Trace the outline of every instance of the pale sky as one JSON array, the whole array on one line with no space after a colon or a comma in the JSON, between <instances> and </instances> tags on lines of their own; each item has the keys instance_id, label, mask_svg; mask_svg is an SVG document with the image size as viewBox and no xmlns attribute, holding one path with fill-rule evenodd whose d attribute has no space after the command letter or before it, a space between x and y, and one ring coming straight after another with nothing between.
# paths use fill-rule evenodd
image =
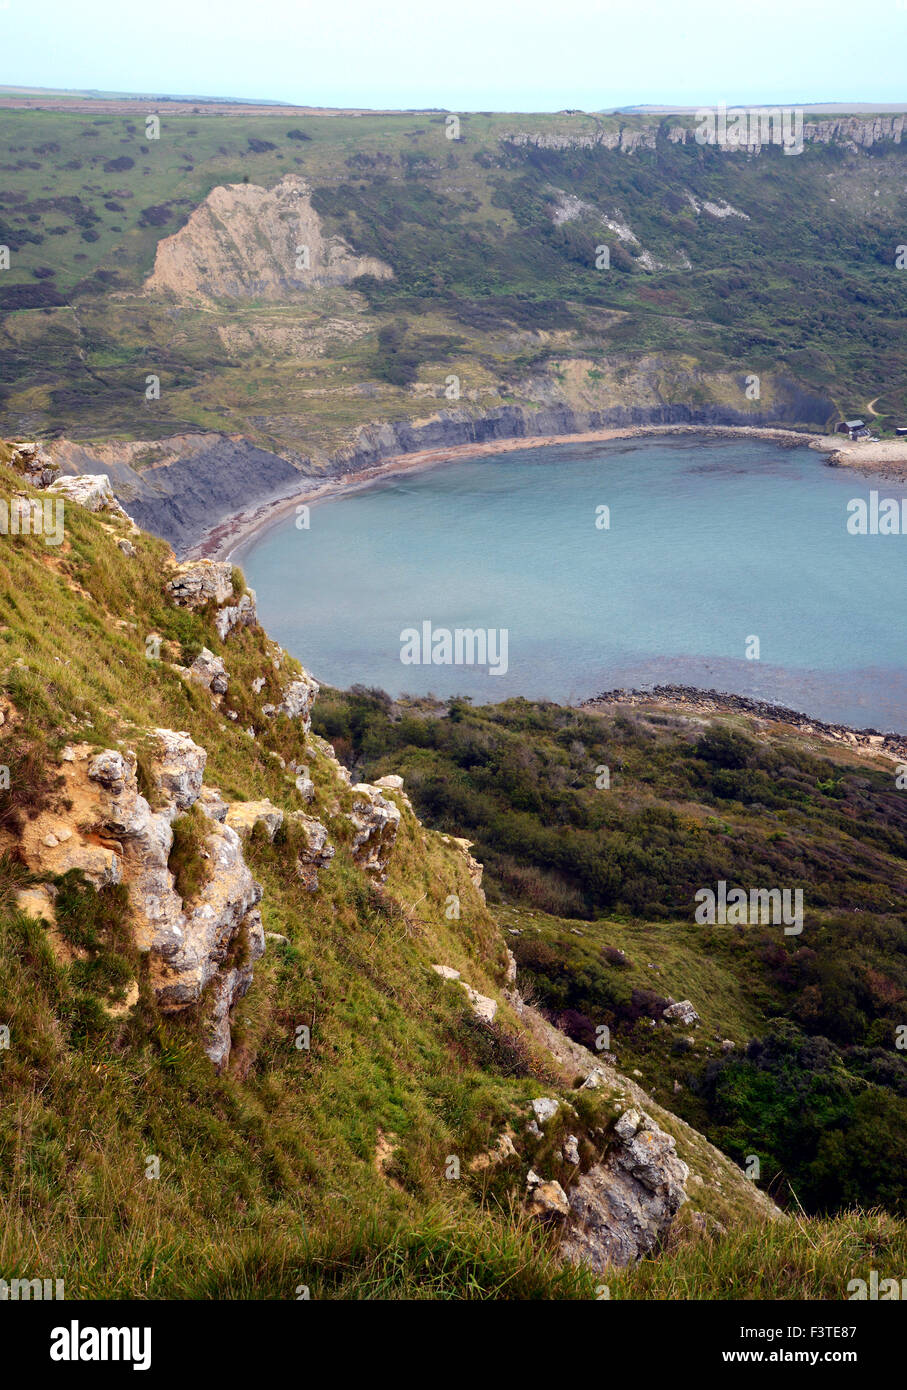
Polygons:
<instances>
[{"instance_id":1,"label":"pale sky","mask_svg":"<svg viewBox=\"0 0 907 1390\"><path fill-rule=\"evenodd\" d=\"M746 0L327 0L32 0L0 0L0 83L162 94L265 98L307 105L505 110L599 109L647 103L688 105L835 102L907 102L907 0Z\"/></svg>"}]
</instances>

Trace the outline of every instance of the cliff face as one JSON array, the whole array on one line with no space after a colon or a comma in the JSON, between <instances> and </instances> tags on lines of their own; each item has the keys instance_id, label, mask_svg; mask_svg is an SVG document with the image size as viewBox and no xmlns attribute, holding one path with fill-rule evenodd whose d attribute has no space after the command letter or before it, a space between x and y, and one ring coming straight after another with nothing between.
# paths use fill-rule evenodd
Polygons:
<instances>
[{"instance_id":1,"label":"cliff face","mask_svg":"<svg viewBox=\"0 0 907 1390\"><path fill-rule=\"evenodd\" d=\"M297 175L287 175L270 190L250 183L215 187L178 232L158 243L154 268L145 285L147 293L168 295L180 300L238 300L291 301L322 287L342 285L363 274L382 279L391 277L392 269L376 258L358 256L340 237L324 237L319 217L311 206L309 186Z\"/></svg>"},{"instance_id":2,"label":"cliff face","mask_svg":"<svg viewBox=\"0 0 907 1390\"><path fill-rule=\"evenodd\" d=\"M429 418L377 422L361 426L352 440L330 455L292 460L258 447L242 437L213 434L177 436L150 444L87 446L59 440L48 447L50 455L65 473L107 471L118 500L140 524L168 541L180 555L191 551L219 525L239 512L297 492L308 479L338 477L375 467L398 455L503 440L575 434L600 429L650 425L751 426L797 426L824 429L834 410L833 402L786 379L777 380L761 406L744 409L742 382L729 373L667 372L663 364L637 364L632 379L594 390L565 386L553 376L541 375L523 384L525 403L507 404L485 412L467 406L442 410ZM693 396L695 404L663 399L665 393ZM613 400L622 390L628 402L596 405L596 398Z\"/></svg>"},{"instance_id":3,"label":"cliff face","mask_svg":"<svg viewBox=\"0 0 907 1390\"><path fill-rule=\"evenodd\" d=\"M118 499L141 526L167 540L180 554L186 551L214 525L244 507L262 502L294 486L300 477L299 467L280 455L261 448L241 436L207 433L195 435L181 435L150 443L87 446L63 440L49 445L49 454L64 474L107 472Z\"/></svg>"},{"instance_id":4,"label":"cliff face","mask_svg":"<svg viewBox=\"0 0 907 1390\"><path fill-rule=\"evenodd\" d=\"M615 149L629 154L641 149L654 150L662 138L673 144L696 143L696 125L659 123L641 127L636 124L613 130L566 134L521 130L515 131L502 138L509 144L553 150L582 149ZM826 120L806 119L803 123L803 143L837 145L853 150L869 148L878 143L901 144L905 123L905 116L880 114L866 117L852 116L837 117ZM715 146L728 152L737 152L737 146L719 143ZM742 147L749 150L757 150L761 147L758 141Z\"/></svg>"}]
</instances>

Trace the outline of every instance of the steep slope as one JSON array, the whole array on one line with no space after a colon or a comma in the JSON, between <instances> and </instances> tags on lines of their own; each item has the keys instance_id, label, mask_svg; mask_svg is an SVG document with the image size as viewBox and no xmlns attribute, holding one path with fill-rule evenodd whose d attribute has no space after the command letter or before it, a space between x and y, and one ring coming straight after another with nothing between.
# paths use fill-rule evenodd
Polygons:
<instances>
[{"instance_id":1,"label":"steep slope","mask_svg":"<svg viewBox=\"0 0 907 1390\"><path fill-rule=\"evenodd\" d=\"M747 1231L789 1226L737 1167L603 1058L586 1054L527 1005L468 845L422 826L398 777L352 784L327 743L308 726L317 683L262 632L240 573L208 562L177 567L164 544L136 530L102 487L63 478L45 495L3 466L3 498L64 504L62 541L22 524L2 537L2 721L0 1007L5 1047L0 1048L0 1181L6 1213L0 1255L10 1277L64 1276L67 1297L369 1297L596 1297L603 1277L618 1298L627 1263L670 1244L664 1278L699 1261L698 1290L723 1277L722 1241L746 1250ZM857 1275L869 1241L898 1259L902 1229L862 1220L847 1226L848 1256ZM828 1294L836 1276L830 1265L793 1258L786 1291Z\"/></svg>"}]
</instances>

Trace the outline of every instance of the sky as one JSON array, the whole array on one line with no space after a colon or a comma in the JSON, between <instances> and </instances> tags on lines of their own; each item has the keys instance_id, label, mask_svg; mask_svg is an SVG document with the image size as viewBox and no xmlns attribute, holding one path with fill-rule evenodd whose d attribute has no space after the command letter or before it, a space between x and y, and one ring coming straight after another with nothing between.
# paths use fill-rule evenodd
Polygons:
<instances>
[{"instance_id":1,"label":"sky","mask_svg":"<svg viewBox=\"0 0 907 1390\"><path fill-rule=\"evenodd\" d=\"M907 0L747 0L329 0L0 0L0 84L161 94L264 98L304 105L511 111L598 110L633 104L736 105L857 101L907 103Z\"/></svg>"}]
</instances>

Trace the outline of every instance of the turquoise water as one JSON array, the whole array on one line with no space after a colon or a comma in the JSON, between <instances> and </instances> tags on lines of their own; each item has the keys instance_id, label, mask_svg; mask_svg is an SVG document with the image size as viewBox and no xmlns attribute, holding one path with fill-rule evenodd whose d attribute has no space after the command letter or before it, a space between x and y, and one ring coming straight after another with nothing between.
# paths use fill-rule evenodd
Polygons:
<instances>
[{"instance_id":1,"label":"turquoise water","mask_svg":"<svg viewBox=\"0 0 907 1390\"><path fill-rule=\"evenodd\" d=\"M517 694L569 703L611 688L674 682L727 690L792 706L820 718L907 732L907 535L849 535L847 502L877 489L882 498L907 496L905 485L827 467L821 455L804 447L788 450L764 441L674 437L540 448L450 463L377 483L365 490L312 506L309 530L298 529L293 516L252 541L236 557L256 591L263 624L322 681L343 687L359 682L399 693L469 694L477 701L495 701ZM401 633L429 621L433 628L507 629L507 670L503 675L472 665L402 664ZM597 507L610 508L610 529L596 528ZM747 659L747 639L759 637L759 660Z\"/></svg>"}]
</instances>

